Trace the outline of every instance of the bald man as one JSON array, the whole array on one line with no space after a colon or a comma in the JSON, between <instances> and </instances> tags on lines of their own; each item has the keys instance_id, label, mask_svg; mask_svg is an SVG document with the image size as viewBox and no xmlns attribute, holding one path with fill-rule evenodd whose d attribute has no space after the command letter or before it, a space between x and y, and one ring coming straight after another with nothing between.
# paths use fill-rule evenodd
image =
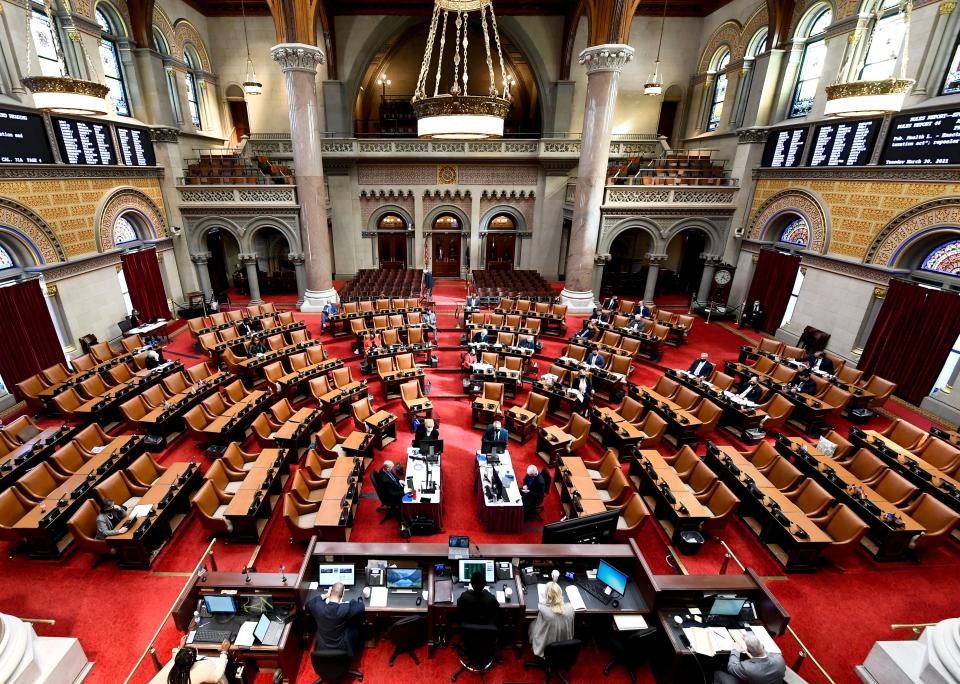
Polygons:
<instances>
[{"instance_id":1,"label":"bald man","mask_svg":"<svg viewBox=\"0 0 960 684\"><path fill-rule=\"evenodd\" d=\"M331 586L326 594L316 596L308 601L306 608L313 616L317 626L316 644L318 649L329 650L344 650L352 655L360 648L360 627L364 610L363 600L359 598L347 602L343 602L344 585L338 582Z\"/></svg>"},{"instance_id":2,"label":"bald man","mask_svg":"<svg viewBox=\"0 0 960 684\"><path fill-rule=\"evenodd\" d=\"M758 638L753 634L748 632L741 640L739 636L734 637L733 646L728 660L726 672L715 672L714 679L714 684L780 684L783 680L786 667L782 655L778 653L768 654Z\"/></svg>"},{"instance_id":3,"label":"bald man","mask_svg":"<svg viewBox=\"0 0 960 684\"><path fill-rule=\"evenodd\" d=\"M385 486L387 487L392 498L401 499L405 490L401 480L402 476L398 473L394 462L386 459L380 471L381 479Z\"/></svg>"}]
</instances>

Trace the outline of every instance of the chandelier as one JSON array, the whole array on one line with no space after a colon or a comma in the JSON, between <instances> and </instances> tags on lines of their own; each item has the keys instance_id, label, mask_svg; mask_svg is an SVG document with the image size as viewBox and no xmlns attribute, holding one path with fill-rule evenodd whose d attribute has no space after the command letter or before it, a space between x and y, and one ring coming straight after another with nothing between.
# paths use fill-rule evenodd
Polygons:
<instances>
[{"instance_id":1,"label":"chandelier","mask_svg":"<svg viewBox=\"0 0 960 684\"><path fill-rule=\"evenodd\" d=\"M643 94L649 96L657 96L662 94L663 90L663 81L659 72L660 64L660 59L667 7L667 0L664 0L663 12L657 54L653 72L644 86Z\"/></svg>"},{"instance_id":2,"label":"chandelier","mask_svg":"<svg viewBox=\"0 0 960 684\"><path fill-rule=\"evenodd\" d=\"M904 35L901 50L899 78L893 78L873 80L858 80L826 86L827 100L823 114L841 117L875 116L899 112L915 81L905 77L907 64L909 32L912 14L912 0L907 0L904 7ZM859 28L853 44L860 44L860 30ZM850 50L847 55L847 61L854 51Z\"/></svg>"},{"instance_id":3,"label":"chandelier","mask_svg":"<svg viewBox=\"0 0 960 684\"><path fill-rule=\"evenodd\" d=\"M49 24L51 42L55 52L60 75L30 75L32 66L31 47L33 43L32 11L28 3L26 10L26 76L21 79L23 86L31 93L35 107L39 110L55 114L100 116L108 114L112 109L107 100L109 89L106 85L92 81L73 78L67 75L63 50L54 19L52 0L45 0L44 8ZM77 44L90 73L94 71L72 19L72 14L69 5L64 15L65 29L70 40Z\"/></svg>"},{"instance_id":4,"label":"chandelier","mask_svg":"<svg viewBox=\"0 0 960 684\"><path fill-rule=\"evenodd\" d=\"M245 14L245 1L241 0L241 6L244 36L247 60L246 61L246 70L243 85L244 93L248 95L260 95L262 92L262 84L257 79L250 53L249 44L247 33L247 26Z\"/></svg>"},{"instance_id":5,"label":"chandelier","mask_svg":"<svg viewBox=\"0 0 960 684\"><path fill-rule=\"evenodd\" d=\"M412 101L413 108L418 121L418 136L425 138L452 139L481 139L503 137L504 120L509 110L512 79L508 78L504 63L492 0L435 0L425 52ZM473 12L479 12L490 83L487 95L470 95L468 91L468 19ZM453 46L452 69L452 84L448 93L440 94L440 87L448 25L452 17L453 21L450 29ZM502 89L498 93L491 50L490 29L493 33L499 64ZM431 96L427 87L438 32L439 36L436 72Z\"/></svg>"}]
</instances>

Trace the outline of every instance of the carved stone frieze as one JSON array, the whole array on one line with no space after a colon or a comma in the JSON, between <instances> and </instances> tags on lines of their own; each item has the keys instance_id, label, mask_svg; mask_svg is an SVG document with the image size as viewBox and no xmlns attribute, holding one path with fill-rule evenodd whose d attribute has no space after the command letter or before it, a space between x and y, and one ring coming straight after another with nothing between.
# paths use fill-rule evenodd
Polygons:
<instances>
[{"instance_id":1,"label":"carved stone frieze","mask_svg":"<svg viewBox=\"0 0 960 684\"><path fill-rule=\"evenodd\" d=\"M898 255L902 253L902 247L912 240L914 236L932 227L948 225L960 225L960 196L947 196L924 202L899 214L885 226L874 239L866 254L864 262L893 267Z\"/></svg>"},{"instance_id":2,"label":"carved stone frieze","mask_svg":"<svg viewBox=\"0 0 960 684\"><path fill-rule=\"evenodd\" d=\"M180 132L178 129L168 127L150 128L150 138L152 142L167 143L177 143L179 138Z\"/></svg>"},{"instance_id":3,"label":"carved stone frieze","mask_svg":"<svg viewBox=\"0 0 960 684\"><path fill-rule=\"evenodd\" d=\"M42 270L44 279L47 283L51 283L63 280L70 277L120 264L121 260L119 251L115 251L87 258L77 259Z\"/></svg>"},{"instance_id":4,"label":"carved stone frieze","mask_svg":"<svg viewBox=\"0 0 960 684\"><path fill-rule=\"evenodd\" d=\"M955 167L893 166L862 166L860 167L789 168L778 169L768 168L755 168L752 175L754 179L789 179L804 180L811 179L836 180L873 180L919 182L925 181L936 182L956 182L958 173Z\"/></svg>"},{"instance_id":5,"label":"carved stone frieze","mask_svg":"<svg viewBox=\"0 0 960 684\"><path fill-rule=\"evenodd\" d=\"M744 144L765 143L768 137L769 129L763 128L742 128L737 131L738 140L738 144Z\"/></svg>"},{"instance_id":6,"label":"carved stone frieze","mask_svg":"<svg viewBox=\"0 0 960 684\"><path fill-rule=\"evenodd\" d=\"M633 48L624 44L604 44L589 47L581 52L578 59L579 64L584 65L588 75L599 72L621 72L627 63L631 62L635 52Z\"/></svg>"},{"instance_id":7,"label":"carved stone frieze","mask_svg":"<svg viewBox=\"0 0 960 684\"><path fill-rule=\"evenodd\" d=\"M42 263L53 263L66 261L65 253L53 229L45 222L41 216L28 207L5 197L0 197L0 225L15 230L32 243L34 256Z\"/></svg>"},{"instance_id":8,"label":"carved stone frieze","mask_svg":"<svg viewBox=\"0 0 960 684\"><path fill-rule=\"evenodd\" d=\"M164 175L162 167L88 167L61 165L0 165L0 179L65 179L88 178L160 178Z\"/></svg>"}]
</instances>

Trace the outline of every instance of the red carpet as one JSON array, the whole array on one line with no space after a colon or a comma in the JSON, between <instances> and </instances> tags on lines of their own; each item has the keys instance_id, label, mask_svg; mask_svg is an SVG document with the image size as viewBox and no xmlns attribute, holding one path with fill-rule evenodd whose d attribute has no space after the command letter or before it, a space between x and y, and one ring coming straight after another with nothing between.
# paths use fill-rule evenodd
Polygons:
<instances>
[{"instance_id":1,"label":"red carpet","mask_svg":"<svg viewBox=\"0 0 960 684\"><path fill-rule=\"evenodd\" d=\"M890 631L890 623L934 621L960 613L960 594L946 587L955 586L960 552L955 542L925 555L921 563L876 564L861 552L846 560L844 570L828 565L815 574L783 576L783 569L739 519L728 526L721 536L741 562L771 579L770 588L791 615L795 631L836 682L857 682L851 667L863 661L874 640L905 638L907 633ZM0 610L25 617L56 619L56 626L38 626L40 634L77 636L96 666L87 682L113 684L125 681L208 544L200 523L191 518L156 561L152 571L122 571L108 561L91 571L89 555L73 552L57 563L7 559L8 545L0 546ZM415 542L437 541L453 533L469 534L476 542L539 542L540 523L528 523L519 536L490 534L478 529L472 503L472 456L481 435L470 427L469 400L462 397L462 375L444 370L457 367L459 332L452 314L465 292L463 281L438 280L434 289L440 328L440 369L427 373L445 446L442 487L446 490L443 535L414 538ZM686 346L668 348L660 364L638 363L631 379L642 384L654 383L664 367L686 367L703 350L716 361L734 358L744 339L726 325L697 321ZM220 570L240 570L256 554L256 568L273 572L282 562L290 572L300 565L305 547L289 544L285 523L277 510L259 545L215 543L215 553ZM423 658L420 668L404 657L392 669L386 665L391 649L383 645L365 650L359 664L367 682L408 682L441 681L458 668L452 649L439 649L433 661ZM366 486L351 540L368 542L401 540L395 522L381 524L372 487ZM674 572L667 538L660 526L651 520L637 539L653 571L662 575ZM710 541L696 557L680 557L686 573L703 574L718 573L724 557L724 547ZM506 650L503 663L491 673L490 682L540 682L543 674L522 670L522 661ZM582 682L599 676L608 656L590 643L583 652L570 681ZM162 454L162 463L195 459L207 465L191 441L182 440ZM190 365L198 360L188 334L179 334L169 345L170 356ZM350 338L323 339L331 355L345 358L359 377L358 359L352 358ZM376 456L375 468L386 459L401 460L411 435L400 423L400 439ZM535 439L522 446L510 445L519 472L529 463L542 463L534 454ZM163 660L180 636L167 620L155 644ZM545 336L540 370L563 351L566 341ZM383 402L379 381L369 383L377 406L401 414L400 402ZM889 410L926 427L930 421L891 401ZM558 497L552 492L546 503L545 520L559 519ZM800 648L790 636L779 640L789 663ZM826 682L809 661L800 672L809 682ZM154 672L147 660L131 681L147 682ZM304 660L297 682L313 682L309 660ZM313 336L319 336L319 317L302 314ZM603 451L590 439L582 456L596 459ZM613 683L629 681L621 669L602 680ZM715 433L717 443L737 444L723 433ZM571 316L567 324L572 335L581 322ZM883 428L889 420L878 416L870 425ZM640 682L653 681L648 672L641 671ZM728 572L739 572L736 562L730 561ZM846 421L837 420L838 430L846 432Z\"/></svg>"}]
</instances>

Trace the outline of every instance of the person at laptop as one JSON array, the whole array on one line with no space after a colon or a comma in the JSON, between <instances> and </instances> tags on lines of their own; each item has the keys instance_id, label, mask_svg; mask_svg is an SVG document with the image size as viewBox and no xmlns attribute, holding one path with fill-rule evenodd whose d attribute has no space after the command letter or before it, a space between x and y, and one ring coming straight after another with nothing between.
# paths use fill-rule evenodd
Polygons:
<instances>
[{"instance_id":1,"label":"person at laptop","mask_svg":"<svg viewBox=\"0 0 960 684\"><path fill-rule=\"evenodd\" d=\"M554 570L555 578L547 584L543 600L539 603L537 616L529 627L529 637L532 650L535 656L542 659L546 645L558 641L564 641L574 638L574 609L572 605L564 602L564 595L562 590L555 580L558 573Z\"/></svg>"},{"instance_id":2,"label":"person at laptop","mask_svg":"<svg viewBox=\"0 0 960 684\"><path fill-rule=\"evenodd\" d=\"M111 498L105 498L99 513L96 518L96 538L101 540L111 536L122 535L128 531L128 525L117 528L116 527L124 518L127 512L126 508L116 504Z\"/></svg>"},{"instance_id":3,"label":"person at laptop","mask_svg":"<svg viewBox=\"0 0 960 684\"><path fill-rule=\"evenodd\" d=\"M397 470L397 468L393 461L386 460L383 465L380 471L381 479L385 486L388 490L391 498L399 499L403 496L404 488Z\"/></svg>"},{"instance_id":4,"label":"person at laptop","mask_svg":"<svg viewBox=\"0 0 960 684\"><path fill-rule=\"evenodd\" d=\"M344 650L353 656L361 645L360 636L360 627L364 610L363 598L343 602L344 584L336 581L325 594L316 596L308 601L306 608L313 616L317 626L316 648L327 650Z\"/></svg>"},{"instance_id":5,"label":"person at laptop","mask_svg":"<svg viewBox=\"0 0 960 684\"><path fill-rule=\"evenodd\" d=\"M493 445L497 444L501 446L507 442L508 436L507 430L503 428L499 419L495 419L485 430L482 439L482 446L481 450L488 454Z\"/></svg>"},{"instance_id":6,"label":"person at laptop","mask_svg":"<svg viewBox=\"0 0 960 684\"><path fill-rule=\"evenodd\" d=\"M498 601L492 593L486 590L486 580L483 572L475 571L470 579L470 589L463 592L457 602L458 616L461 624L482 625L496 625L500 608Z\"/></svg>"},{"instance_id":7,"label":"person at laptop","mask_svg":"<svg viewBox=\"0 0 960 684\"><path fill-rule=\"evenodd\" d=\"M225 640L221 643L219 658L199 657L196 649L185 646L186 636L181 641L179 647L173 650L173 658L150 680L150 684L227 684L226 671L228 664L228 651L230 647L230 642Z\"/></svg>"},{"instance_id":8,"label":"person at laptop","mask_svg":"<svg viewBox=\"0 0 960 684\"><path fill-rule=\"evenodd\" d=\"M423 422L417 429L415 434L414 445L415 446L419 447L421 442L428 441L435 441L440 439L439 430L435 423L434 419L430 418L426 418Z\"/></svg>"},{"instance_id":9,"label":"person at laptop","mask_svg":"<svg viewBox=\"0 0 960 684\"><path fill-rule=\"evenodd\" d=\"M768 653L757 637L753 633L748 633L741 639L739 634L734 636L726 672L719 671L715 672L713 680L714 684L780 684L784 678L786 666L782 654Z\"/></svg>"}]
</instances>

